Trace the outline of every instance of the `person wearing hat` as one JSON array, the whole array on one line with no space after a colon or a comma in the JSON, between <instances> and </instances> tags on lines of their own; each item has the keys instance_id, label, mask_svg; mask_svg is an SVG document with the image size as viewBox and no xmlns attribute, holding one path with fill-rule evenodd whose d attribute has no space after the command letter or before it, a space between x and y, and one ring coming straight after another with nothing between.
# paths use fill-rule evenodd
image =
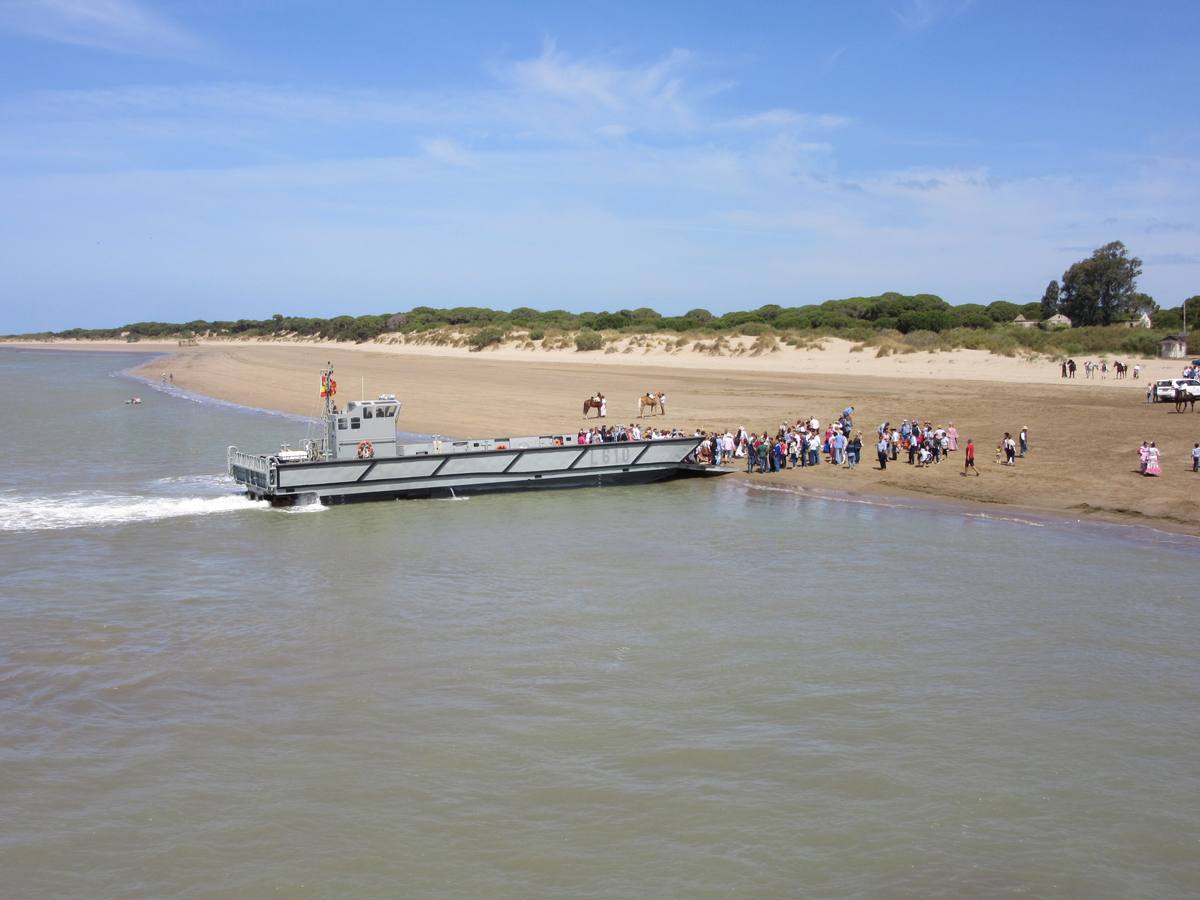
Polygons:
<instances>
[{"instance_id":1,"label":"person wearing hat","mask_svg":"<svg viewBox=\"0 0 1200 900\"><path fill-rule=\"evenodd\" d=\"M1020 457L1024 458L1028 451L1028 426L1023 425L1019 433L1020 453Z\"/></svg>"}]
</instances>

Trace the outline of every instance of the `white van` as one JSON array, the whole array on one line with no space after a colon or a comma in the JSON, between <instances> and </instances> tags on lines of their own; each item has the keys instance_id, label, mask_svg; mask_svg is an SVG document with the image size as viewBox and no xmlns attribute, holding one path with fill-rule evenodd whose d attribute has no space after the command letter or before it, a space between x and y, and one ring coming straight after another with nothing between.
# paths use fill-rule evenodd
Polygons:
<instances>
[{"instance_id":1,"label":"white van","mask_svg":"<svg viewBox=\"0 0 1200 900\"><path fill-rule=\"evenodd\" d=\"M1169 402L1174 400L1176 389L1180 387L1191 396L1200 397L1200 380L1194 379L1177 378L1155 381L1154 399L1159 402Z\"/></svg>"}]
</instances>

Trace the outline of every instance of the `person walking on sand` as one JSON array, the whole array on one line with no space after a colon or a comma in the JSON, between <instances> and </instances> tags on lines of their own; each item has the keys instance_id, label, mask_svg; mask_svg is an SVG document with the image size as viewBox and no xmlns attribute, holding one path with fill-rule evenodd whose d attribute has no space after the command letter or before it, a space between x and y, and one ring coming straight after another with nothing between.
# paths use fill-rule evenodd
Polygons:
<instances>
[{"instance_id":1,"label":"person walking on sand","mask_svg":"<svg viewBox=\"0 0 1200 900\"><path fill-rule=\"evenodd\" d=\"M886 470L888 451L888 440L885 438L880 438L877 447L877 453L880 471Z\"/></svg>"},{"instance_id":2,"label":"person walking on sand","mask_svg":"<svg viewBox=\"0 0 1200 900\"><path fill-rule=\"evenodd\" d=\"M1005 432L1004 439L1002 444L1005 456L1005 464L1011 466L1015 466L1016 450L1016 443L1012 438L1011 433Z\"/></svg>"},{"instance_id":3,"label":"person walking on sand","mask_svg":"<svg viewBox=\"0 0 1200 900\"><path fill-rule=\"evenodd\" d=\"M1156 443L1152 441L1146 452L1146 461L1144 475L1149 476L1159 476L1161 473L1160 463L1161 455L1161 451L1156 447Z\"/></svg>"},{"instance_id":4,"label":"person walking on sand","mask_svg":"<svg viewBox=\"0 0 1200 900\"><path fill-rule=\"evenodd\" d=\"M1195 443L1192 453L1193 466L1192 471L1195 473L1200 471L1200 443Z\"/></svg>"},{"instance_id":5,"label":"person walking on sand","mask_svg":"<svg viewBox=\"0 0 1200 900\"><path fill-rule=\"evenodd\" d=\"M1019 433L1020 457L1024 458L1028 452L1028 426L1022 426L1022 427Z\"/></svg>"},{"instance_id":6,"label":"person walking on sand","mask_svg":"<svg viewBox=\"0 0 1200 900\"><path fill-rule=\"evenodd\" d=\"M981 475L975 464L975 447L972 440L968 437L965 449L965 458L963 475L965 476L968 471L973 471L976 476Z\"/></svg>"}]
</instances>

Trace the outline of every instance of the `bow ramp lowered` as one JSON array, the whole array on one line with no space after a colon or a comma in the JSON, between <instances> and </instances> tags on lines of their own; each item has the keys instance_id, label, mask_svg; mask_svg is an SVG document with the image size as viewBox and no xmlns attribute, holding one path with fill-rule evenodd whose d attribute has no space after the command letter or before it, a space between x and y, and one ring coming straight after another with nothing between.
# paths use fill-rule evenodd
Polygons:
<instances>
[{"instance_id":1,"label":"bow ramp lowered","mask_svg":"<svg viewBox=\"0 0 1200 900\"><path fill-rule=\"evenodd\" d=\"M252 454L230 447L227 454L228 472L253 498L285 506L314 497L326 504L361 500L461 496L494 492L647 483L686 477L718 475L728 471L692 462L702 437L684 437L632 442L580 444L575 434L464 440L434 439L427 443L400 444L396 436L396 421L401 405L392 394L373 400L350 401L343 411L335 404L336 387L331 367L322 374L322 396L325 400L321 439L304 441L300 449L282 448L274 453Z\"/></svg>"}]
</instances>

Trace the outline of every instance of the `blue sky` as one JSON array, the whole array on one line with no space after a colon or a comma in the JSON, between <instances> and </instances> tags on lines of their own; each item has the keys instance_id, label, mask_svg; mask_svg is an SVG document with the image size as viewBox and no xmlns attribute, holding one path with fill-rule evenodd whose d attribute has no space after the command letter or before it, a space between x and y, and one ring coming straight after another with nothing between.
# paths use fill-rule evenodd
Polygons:
<instances>
[{"instance_id":1,"label":"blue sky","mask_svg":"<svg viewBox=\"0 0 1200 900\"><path fill-rule=\"evenodd\" d=\"M1120 239L1146 263L1141 287L1166 306L1200 292L1200 4L967 0L865 0L853 3L434 3L180 0L0 0L0 332L112 325L133 321L389 312L420 305L611 309L652 306L664 312L800 304L888 290L936 292L951 302L1036 301L1049 280L1102 243Z\"/></svg>"}]
</instances>

